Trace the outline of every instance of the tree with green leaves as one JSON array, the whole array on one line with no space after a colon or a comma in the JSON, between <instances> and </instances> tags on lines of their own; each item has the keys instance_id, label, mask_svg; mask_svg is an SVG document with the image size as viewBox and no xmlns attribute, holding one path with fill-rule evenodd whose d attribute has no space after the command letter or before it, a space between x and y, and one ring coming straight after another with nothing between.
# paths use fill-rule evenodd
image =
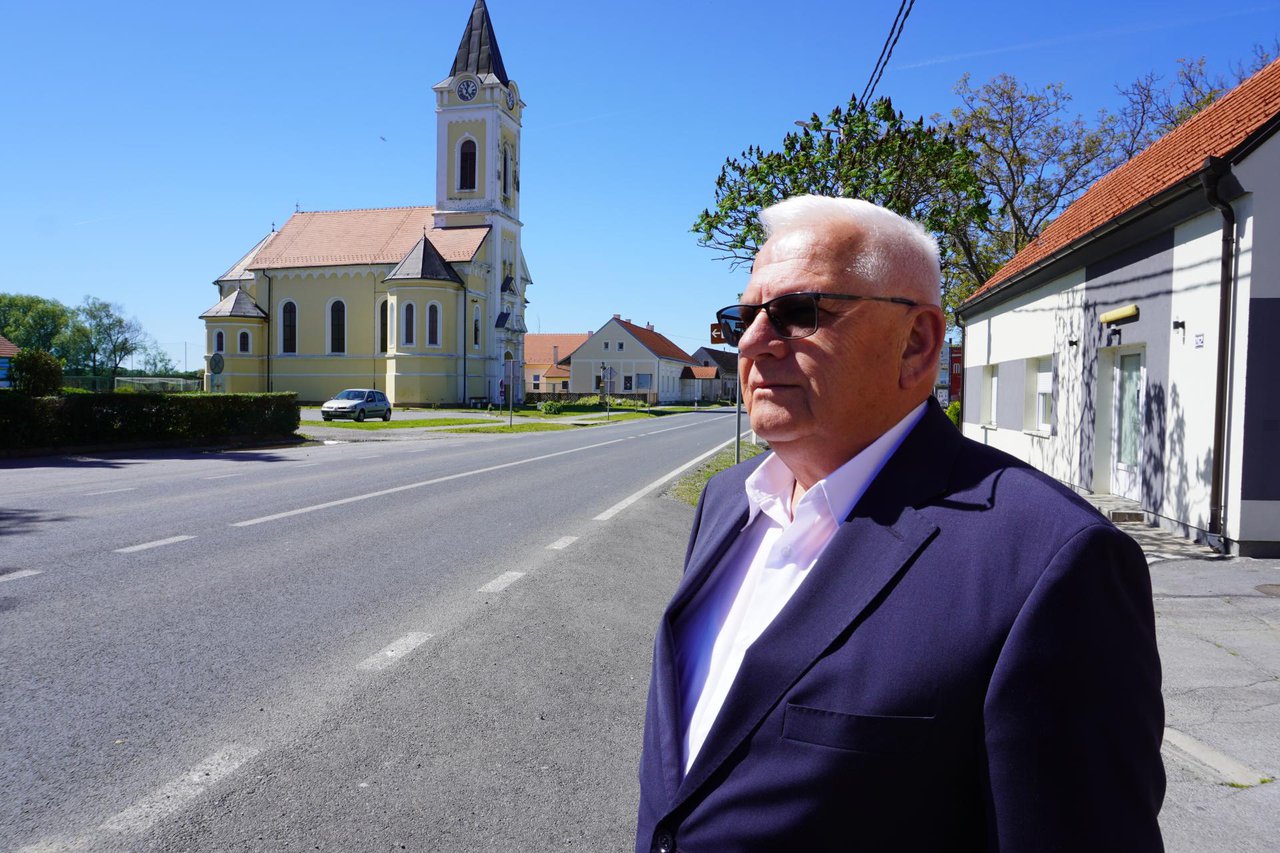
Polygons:
<instances>
[{"instance_id":1,"label":"tree with green leaves","mask_svg":"<svg viewBox=\"0 0 1280 853\"><path fill-rule=\"evenodd\" d=\"M971 262L951 235L983 227L989 214L983 186L975 171L973 154L950 128L905 119L886 97L865 105L854 99L844 108L836 107L824 120L814 113L800 131L786 134L778 151L768 151L757 145L726 161L715 184L715 206L700 213L692 229L702 246L715 250L735 268L751 262L765 239L758 217L760 210L794 195L813 194L866 199L919 222L938 238L944 265L943 304L950 310L971 277L962 271Z\"/></svg>"},{"instance_id":2,"label":"tree with green leaves","mask_svg":"<svg viewBox=\"0 0 1280 853\"><path fill-rule=\"evenodd\" d=\"M87 295L77 310L77 315L88 331L87 344L88 366L91 374L116 376L124 359L138 351L148 340L137 319L125 317L120 306Z\"/></svg>"},{"instance_id":3,"label":"tree with green leaves","mask_svg":"<svg viewBox=\"0 0 1280 853\"><path fill-rule=\"evenodd\" d=\"M20 350L12 360L12 378L14 388L20 393L34 397L51 396L57 394L61 386L63 373L61 364L57 358L46 350L25 348Z\"/></svg>"}]
</instances>

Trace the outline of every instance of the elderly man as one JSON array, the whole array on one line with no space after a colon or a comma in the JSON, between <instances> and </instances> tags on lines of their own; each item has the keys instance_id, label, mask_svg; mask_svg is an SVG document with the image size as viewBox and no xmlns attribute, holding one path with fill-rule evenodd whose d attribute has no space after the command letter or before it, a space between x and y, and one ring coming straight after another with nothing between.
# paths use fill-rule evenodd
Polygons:
<instances>
[{"instance_id":1,"label":"elderly man","mask_svg":"<svg viewBox=\"0 0 1280 853\"><path fill-rule=\"evenodd\" d=\"M801 196L762 212L768 239L756 259L744 301L717 314L728 340L739 347L742 389L753 427L773 452L712 478L697 509L683 579L658 629L642 759L637 851L1090 851L1162 850L1157 814L1165 791L1160 749L1163 713L1149 576L1138 546L1067 489L1013 458L962 437L931 398L943 333L937 244L918 225L863 201Z\"/></svg>"}]
</instances>

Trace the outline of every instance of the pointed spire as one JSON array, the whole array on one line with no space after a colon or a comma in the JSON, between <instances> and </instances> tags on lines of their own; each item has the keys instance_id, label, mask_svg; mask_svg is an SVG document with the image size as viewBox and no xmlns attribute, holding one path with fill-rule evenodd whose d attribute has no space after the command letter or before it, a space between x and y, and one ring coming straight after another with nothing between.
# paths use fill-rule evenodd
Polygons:
<instances>
[{"instance_id":1,"label":"pointed spire","mask_svg":"<svg viewBox=\"0 0 1280 853\"><path fill-rule=\"evenodd\" d=\"M450 77L468 72L482 77L492 73L504 86L510 83L504 67L491 20L484 0L476 0L450 73Z\"/></svg>"},{"instance_id":2,"label":"pointed spire","mask_svg":"<svg viewBox=\"0 0 1280 853\"><path fill-rule=\"evenodd\" d=\"M424 229L424 235L399 264L386 276L385 281L419 280L452 282L460 285L465 284L451 264L446 261L430 240Z\"/></svg>"}]
</instances>

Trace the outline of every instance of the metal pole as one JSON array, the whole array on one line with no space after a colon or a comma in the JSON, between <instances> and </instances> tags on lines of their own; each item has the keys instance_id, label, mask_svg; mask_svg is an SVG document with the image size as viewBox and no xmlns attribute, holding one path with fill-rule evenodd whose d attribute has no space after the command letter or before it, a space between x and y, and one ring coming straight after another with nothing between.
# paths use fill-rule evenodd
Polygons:
<instances>
[{"instance_id":1,"label":"metal pole","mask_svg":"<svg viewBox=\"0 0 1280 853\"><path fill-rule=\"evenodd\" d=\"M509 406L509 427L513 426L514 406L514 360L507 362L510 366L507 373L509 373L507 393Z\"/></svg>"},{"instance_id":2,"label":"metal pole","mask_svg":"<svg viewBox=\"0 0 1280 853\"><path fill-rule=\"evenodd\" d=\"M741 431L742 411L741 388L740 379L735 371L735 396L736 418L734 438L735 458L735 464L741 463Z\"/></svg>"}]
</instances>

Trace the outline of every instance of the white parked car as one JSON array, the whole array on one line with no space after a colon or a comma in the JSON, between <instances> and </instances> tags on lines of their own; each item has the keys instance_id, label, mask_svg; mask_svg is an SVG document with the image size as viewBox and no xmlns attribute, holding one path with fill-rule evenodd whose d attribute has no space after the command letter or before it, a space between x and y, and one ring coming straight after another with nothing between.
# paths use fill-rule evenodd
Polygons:
<instances>
[{"instance_id":1,"label":"white parked car","mask_svg":"<svg viewBox=\"0 0 1280 853\"><path fill-rule=\"evenodd\" d=\"M362 422L368 417L377 416L388 422L392 416L392 407L390 401L383 392L373 389L347 389L340 392L321 406L321 418L326 421L336 418L350 418L357 422Z\"/></svg>"}]
</instances>

